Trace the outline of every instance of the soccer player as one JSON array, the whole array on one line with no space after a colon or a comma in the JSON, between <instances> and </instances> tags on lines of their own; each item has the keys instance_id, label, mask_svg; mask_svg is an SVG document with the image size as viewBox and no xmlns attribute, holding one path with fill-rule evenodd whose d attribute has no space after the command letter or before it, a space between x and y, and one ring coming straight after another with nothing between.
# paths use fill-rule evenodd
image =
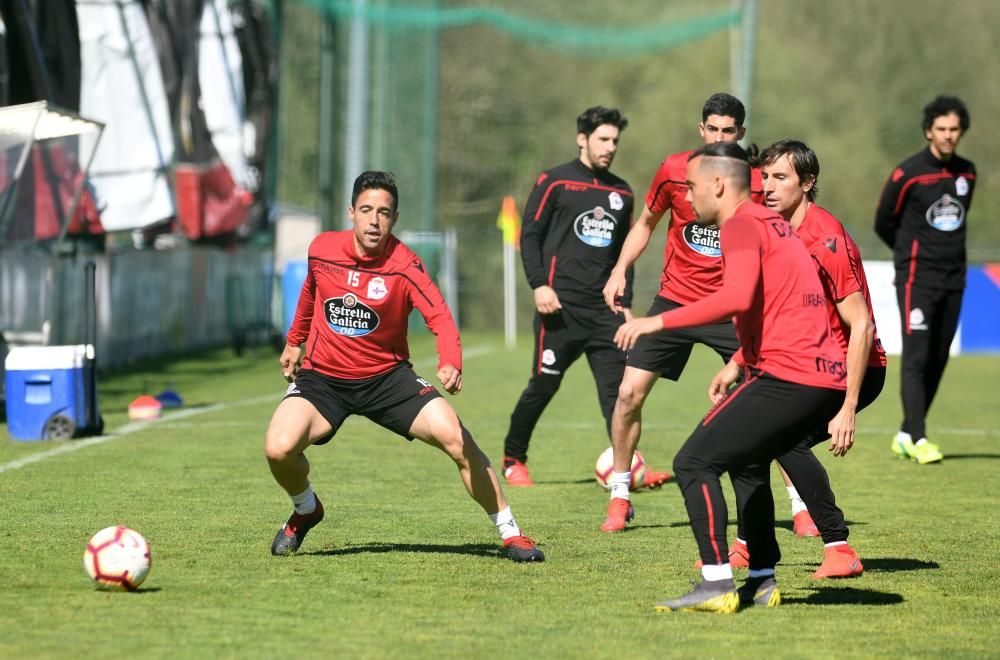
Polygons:
<instances>
[{"instance_id":1,"label":"soccer player","mask_svg":"<svg viewBox=\"0 0 1000 660\"><path fill-rule=\"evenodd\" d=\"M891 450L899 456L923 464L939 462L944 458L938 445L927 440L925 419L943 375L959 319L966 274L966 215L971 204L977 173L973 163L956 155L957 146L971 124L968 109L958 97L939 96L924 107L923 126L927 147L904 161L893 170L882 191L875 217L875 232L893 250L897 298L901 317L902 337L901 395L904 414L900 429L891 443Z\"/></svg>"},{"instance_id":2,"label":"soccer player","mask_svg":"<svg viewBox=\"0 0 1000 660\"><path fill-rule=\"evenodd\" d=\"M813 258L825 291L831 329L844 354L846 369L846 393L843 405L828 425L810 434L792 450L778 457L777 461L804 499L823 537L826 557L813 578L848 577L863 573L863 565L847 540L849 532L842 511L837 507L826 471L812 452L812 447L828 438L832 438L830 449L837 456L844 455L854 443L856 412L871 404L880 394L885 381L886 357L878 338L869 292L859 249L842 224L830 213L815 203L818 192L819 161L813 150L799 140L782 140L768 147L759 156L766 206L778 212L798 233ZM731 564L741 554L738 546L730 551ZM743 542L738 534L737 545ZM747 555L743 544L742 556Z\"/></svg>"},{"instance_id":3,"label":"soccer player","mask_svg":"<svg viewBox=\"0 0 1000 660\"><path fill-rule=\"evenodd\" d=\"M532 486L534 482L527 468L529 442L538 420L558 390L566 370L584 353L596 382L600 407L610 434L611 416L624 368L625 356L613 343L614 333L624 318L630 318L632 273L627 273L619 313L606 309L600 290L615 263L629 229L633 210L633 192L627 183L609 171L618 149L619 139L628 122L618 110L597 106L586 109L577 119L578 158L540 174L526 204L521 239L521 255L527 279L534 292L536 312L534 320L535 345L531 378L512 411L504 446L503 472L509 486ZM654 487L669 479L669 474L648 470L643 485Z\"/></svg>"},{"instance_id":4,"label":"soccer player","mask_svg":"<svg viewBox=\"0 0 1000 660\"><path fill-rule=\"evenodd\" d=\"M830 330L823 288L804 242L780 215L750 201L750 167L746 152L734 143L717 143L699 148L691 156L686 170L687 196L700 223L719 227L724 264L722 285L713 294L684 306L624 323L615 335L616 344L629 351L639 337L664 330L702 325L734 316L740 347L711 383L708 390L714 405L676 455L674 468L702 560L702 581L688 594L656 605L657 610L735 611L741 600L771 607L781 602L773 570L781 555L774 533L774 505L769 482L769 462L790 450L815 427L815 419L831 419L843 403L845 370L842 350ZM730 472L750 551L749 578L737 594L726 550L727 509L720 482L721 474ZM729 392L742 370L746 373L742 383Z\"/></svg>"},{"instance_id":5,"label":"soccer player","mask_svg":"<svg viewBox=\"0 0 1000 660\"><path fill-rule=\"evenodd\" d=\"M603 289L604 302L614 311L623 311L622 303L628 286L627 274L647 246L658 224L666 213L670 212L660 289L647 314L654 315L692 303L717 290L722 280L722 260L717 227L696 222L695 212L686 200L685 172L692 149L668 156L660 166L647 193L644 207L626 239L619 258ZM701 343L717 352L725 363L740 346L730 319L703 326L665 332L642 338L628 354L622 382L617 394L611 427L615 459L607 516L600 529L605 532L620 532L635 515L629 496L631 459L640 440L642 407L656 381L661 377L676 381L683 371L694 344ZM708 98L702 109L702 120L698 127L703 144L722 142L735 143L745 136L745 107L736 97L718 92ZM814 528L809 513L793 488L789 488L793 503L793 519L797 533L803 534ZM762 200L759 171L753 169L751 197L758 201Z\"/></svg>"},{"instance_id":6,"label":"soccer player","mask_svg":"<svg viewBox=\"0 0 1000 660\"><path fill-rule=\"evenodd\" d=\"M444 452L455 462L466 489L496 525L508 558L518 562L543 561L544 556L531 539L523 535L512 514L491 464L450 406L431 383L417 375L408 360L407 318L415 305L435 335L439 362L436 376L447 393L457 394L462 388L460 336L448 308L420 259L391 233L398 217L398 190L393 176L385 172L365 172L355 179L349 213L352 229L319 234L310 245L308 271L280 363L283 375L291 384L272 418L266 434L265 452L273 477L291 498L295 511L274 538L271 550L275 556L297 552L309 530L323 519L325 509L309 485L309 463L303 452L311 445L328 443L349 415L360 414L411 441L414 437ZM303 341L307 348L300 370L298 366Z\"/></svg>"}]
</instances>

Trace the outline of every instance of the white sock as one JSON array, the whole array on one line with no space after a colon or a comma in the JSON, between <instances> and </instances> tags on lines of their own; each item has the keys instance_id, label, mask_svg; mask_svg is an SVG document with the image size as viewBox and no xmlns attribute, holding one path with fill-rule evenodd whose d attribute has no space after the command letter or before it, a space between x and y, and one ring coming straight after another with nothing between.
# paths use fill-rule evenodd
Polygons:
<instances>
[{"instance_id":1,"label":"white sock","mask_svg":"<svg viewBox=\"0 0 1000 660\"><path fill-rule=\"evenodd\" d=\"M914 443L916 446L920 446L928 443L928 439L926 437L922 438L921 438Z\"/></svg>"},{"instance_id":2,"label":"white sock","mask_svg":"<svg viewBox=\"0 0 1000 660\"><path fill-rule=\"evenodd\" d=\"M772 577L776 574L774 568L766 568L762 569L750 569L748 573L748 578L765 577Z\"/></svg>"},{"instance_id":3,"label":"white sock","mask_svg":"<svg viewBox=\"0 0 1000 660\"><path fill-rule=\"evenodd\" d=\"M631 472L613 472L609 481L611 493L611 498L618 498L628 500L630 499L630 494Z\"/></svg>"},{"instance_id":4,"label":"white sock","mask_svg":"<svg viewBox=\"0 0 1000 660\"><path fill-rule=\"evenodd\" d=\"M311 486L308 486L305 491L297 495L290 496L296 513L303 515L313 513L317 507L317 500Z\"/></svg>"},{"instance_id":5,"label":"white sock","mask_svg":"<svg viewBox=\"0 0 1000 660\"><path fill-rule=\"evenodd\" d=\"M508 538L521 535L521 531L517 525L509 506L495 514L490 514L489 517L496 527L501 536L502 540L507 540Z\"/></svg>"},{"instance_id":6,"label":"white sock","mask_svg":"<svg viewBox=\"0 0 1000 660\"><path fill-rule=\"evenodd\" d=\"M824 544L824 547L827 548L833 547L841 545L847 545L847 541L839 541L837 542L833 542Z\"/></svg>"},{"instance_id":7,"label":"white sock","mask_svg":"<svg viewBox=\"0 0 1000 660\"><path fill-rule=\"evenodd\" d=\"M715 581L727 579L733 579L733 575L731 565L727 563L715 565L708 564L704 564L701 569L703 579L709 581Z\"/></svg>"},{"instance_id":8,"label":"white sock","mask_svg":"<svg viewBox=\"0 0 1000 660\"><path fill-rule=\"evenodd\" d=\"M906 443L912 442L912 438L910 434L902 431L897 431L897 441L901 442L905 444Z\"/></svg>"},{"instance_id":9,"label":"white sock","mask_svg":"<svg viewBox=\"0 0 1000 660\"><path fill-rule=\"evenodd\" d=\"M793 516L803 511L807 511L807 508L804 502L799 495L796 488L793 486L788 486L786 489L791 502L792 514Z\"/></svg>"}]
</instances>

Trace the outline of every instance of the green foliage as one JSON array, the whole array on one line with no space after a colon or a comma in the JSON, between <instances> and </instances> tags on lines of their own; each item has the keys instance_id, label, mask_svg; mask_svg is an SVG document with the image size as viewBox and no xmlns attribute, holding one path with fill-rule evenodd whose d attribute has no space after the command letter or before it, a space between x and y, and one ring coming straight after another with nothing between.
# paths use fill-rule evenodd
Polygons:
<instances>
[{"instance_id":1,"label":"green foliage","mask_svg":"<svg viewBox=\"0 0 1000 660\"><path fill-rule=\"evenodd\" d=\"M899 417L896 361L881 399L860 417L857 447L843 460L821 453L867 570L858 580L816 583L809 577L823 556L821 542L792 536L787 498L775 477L778 533L784 556L778 575L785 602L778 610L750 610L731 616L653 613L653 602L687 591L696 551L675 486L635 495L638 517L629 532L609 536L598 532L608 497L592 480L593 462L607 444L589 372L575 366L538 427L530 453L536 488L507 490L518 521L549 555L544 565L516 565L500 558L495 530L466 494L446 456L417 442L411 444L361 418L351 418L331 445L309 449L313 484L327 506L327 519L308 536L300 556L279 559L269 556L270 540L291 507L270 476L261 452L263 431L284 388L274 357L260 349L254 362L215 352L101 380L101 406L111 430L123 428L127 403L143 390L173 384L193 408L225 404L199 414L165 419L117 439L0 472L0 586L0 656L9 657L480 657L504 654L540 657L739 657L886 656L983 657L994 655L1000 593L998 497L994 484L1000 423L989 382L997 371L997 357L953 358L928 423L947 456L942 465L921 467L894 458L887 445ZM497 336L466 336L465 390L451 401L490 457L498 461L510 411L528 376L530 344L524 336L516 353L503 351ZM663 470L708 405L704 390L719 362L698 348L680 384L661 380L646 407L642 450L652 465ZM82 570L82 554L88 535L115 522L134 526L151 541L154 566L139 594L96 591ZM0 466L74 443L2 441ZM429 377L435 363L431 339L414 341L416 370Z\"/></svg>"},{"instance_id":2,"label":"green foliage","mask_svg":"<svg viewBox=\"0 0 1000 660\"><path fill-rule=\"evenodd\" d=\"M503 195L512 194L523 204L539 171L576 157L574 117L584 108L598 103L621 108L631 121L613 169L643 198L657 166L667 154L697 146L701 104L712 92L732 90L730 71L731 41L727 30L650 54L626 47L609 52L598 42L603 29L626 31L638 25L684 25L732 11L732 0L640 0L624 3L578 0L568 18L565 3L533 0L442 0L435 5L446 15L485 17L507 14L534 23L593 27L594 51L582 57L577 50L560 51L529 33L498 29L487 19L439 29L437 57L430 55L427 29L395 26L387 32L375 29L369 104L372 108L369 165L396 170L403 185L401 226L458 227L463 326L494 329L501 327L500 239L494 223ZM761 0L748 138L762 146L787 136L803 139L816 149L822 166L820 202L843 220L868 259L890 256L871 230L876 200L892 167L924 146L920 125L922 106L938 93L958 94L969 104L973 125L959 152L976 162L980 173L968 231L971 261L1000 261L1000 171L992 154L1000 153L1000 134L988 129L991 109L1000 106L1000 87L988 82L1000 77L995 35L1000 19L1000 5L989 0L975 0L944 6L932 0L847 0L821 3L792 0ZM316 207L316 132L312 128L318 103L319 15L314 8L324 0L287 1L282 96L284 145L279 197L306 206ZM663 244L651 246L639 263L638 307L644 307L656 289ZM435 6L434 1L371 0L371 12ZM337 31L338 91L343 88L348 30L343 21ZM436 152L436 187L426 190L427 141ZM434 67L438 67L436 100L429 102L424 93ZM422 115L436 112L436 127L429 129Z\"/></svg>"}]
</instances>

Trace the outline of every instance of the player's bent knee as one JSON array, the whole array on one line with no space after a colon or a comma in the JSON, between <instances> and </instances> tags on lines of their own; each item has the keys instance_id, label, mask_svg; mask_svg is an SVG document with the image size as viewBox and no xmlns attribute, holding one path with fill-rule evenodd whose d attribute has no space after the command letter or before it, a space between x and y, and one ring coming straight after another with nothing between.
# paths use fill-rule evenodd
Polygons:
<instances>
[{"instance_id":1,"label":"player's bent knee","mask_svg":"<svg viewBox=\"0 0 1000 660\"><path fill-rule=\"evenodd\" d=\"M296 435L278 431L275 432L269 431L266 436L265 443L265 454L268 461L273 462L282 462L301 453L299 446L301 443L301 438L297 437Z\"/></svg>"}]
</instances>

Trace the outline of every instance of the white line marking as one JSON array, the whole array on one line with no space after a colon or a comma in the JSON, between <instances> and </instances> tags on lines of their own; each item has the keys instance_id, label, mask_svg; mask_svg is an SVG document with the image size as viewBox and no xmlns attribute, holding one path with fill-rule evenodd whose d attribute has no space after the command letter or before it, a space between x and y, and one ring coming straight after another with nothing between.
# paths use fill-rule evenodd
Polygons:
<instances>
[{"instance_id":1,"label":"white line marking","mask_svg":"<svg viewBox=\"0 0 1000 660\"><path fill-rule=\"evenodd\" d=\"M191 417L241 406L254 405L278 399L283 393L284 387L281 393L262 396L225 403L220 403L198 408L193 408L166 414L157 420L139 421L127 423L111 434L77 440L68 440L51 449L24 457L5 464L0 464L0 473L15 470L50 458L132 435L155 425L164 424ZM496 349L491 345L482 345L469 348L463 352L465 359L487 354ZM437 358L414 361L414 367L436 366Z\"/></svg>"}]
</instances>

